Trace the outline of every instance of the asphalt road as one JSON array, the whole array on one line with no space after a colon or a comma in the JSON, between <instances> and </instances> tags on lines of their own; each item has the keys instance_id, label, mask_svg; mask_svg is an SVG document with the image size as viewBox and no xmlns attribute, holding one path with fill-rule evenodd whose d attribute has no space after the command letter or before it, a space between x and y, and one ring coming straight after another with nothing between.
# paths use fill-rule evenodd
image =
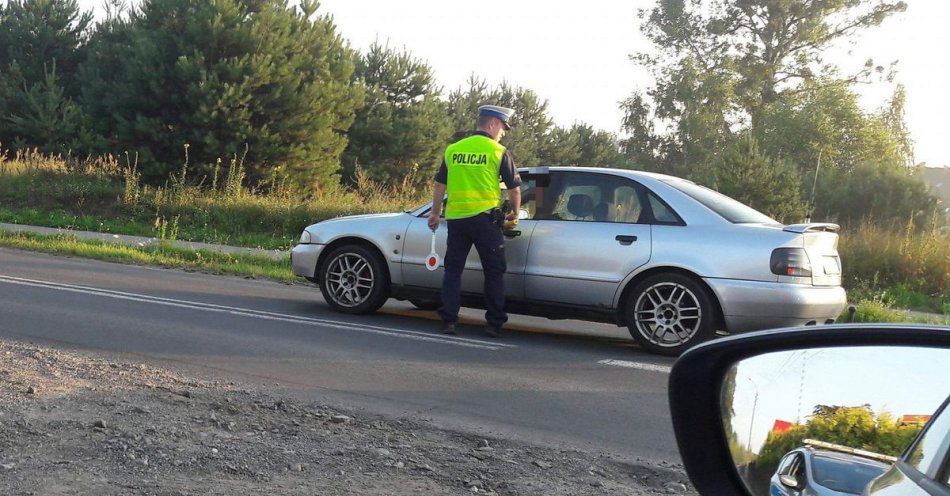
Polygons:
<instances>
[{"instance_id":1,"label":"asphalt road","mask_svg":"<svg viewBox=\"0 0 950 496\"><path fill-rule=\"evenodd\" d=\"M436 426L555 446L595 451L627 459L679 462L668 414L666 383L671 359L649 355L635 347L625 329L607 325L513 316L509 331L500 341L481 336L479 312L466 310L458 337L441 336L435 313L416 310L408 304L392 301L374 316L350 316L334 313L326 306L315 287L117 264L0 249L0 337L75 349L88 350L214 376L262 384L278 392L376 414L428 419Z\"/></svg>"}]
</instances>

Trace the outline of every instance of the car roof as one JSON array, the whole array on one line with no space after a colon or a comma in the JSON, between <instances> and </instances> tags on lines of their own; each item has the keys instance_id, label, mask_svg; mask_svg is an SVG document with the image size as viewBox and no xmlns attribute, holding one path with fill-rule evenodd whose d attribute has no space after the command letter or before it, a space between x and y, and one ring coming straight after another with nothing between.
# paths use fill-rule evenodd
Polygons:
<instances>
[{"instance_id":1,"label":"car roof","mask_svg":"<svg viewBox=\"0 0 950 496\"><path fill-rule=\"evenodd\" d=\"M681 181L692 182L692 181L674 176L651 172L638 170L596 167L568 166L542 166L528 167L519 167L520 170L533 171L539 169L547 169L548 171L569 172L591 172L604 173L628 177L633 179L646 178L663 181Z\"/></svg>"},{"instance_id":2,"label":"car roof","mask_svg":"<svg viewBox=\"0 0 950 496\"><path fill-rule=\"evenodd\" d=\"M880 461L856 455L834 451L809 447L803 447L802 450L809 453L813 456L819 456L834 459L851 463L862 463L867 465L871 465L883 468L889 467L889 465Z\"/></svg>"}]
</instances>

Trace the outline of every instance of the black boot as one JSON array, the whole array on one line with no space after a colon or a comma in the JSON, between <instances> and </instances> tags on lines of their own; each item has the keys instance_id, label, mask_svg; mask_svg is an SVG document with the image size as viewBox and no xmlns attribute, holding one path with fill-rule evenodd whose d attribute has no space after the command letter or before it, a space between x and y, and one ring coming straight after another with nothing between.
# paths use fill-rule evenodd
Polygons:
<instances>
[{"instance_id":1,"label":"black boot","mask_svg":"<svg viewBox=\"0 0 950 496\"><path fill-rule=\"evenodd\" d=\"M492 338L496 338L500 337L501 329L502 328L490 325L487 325L484 330L486 335Z\"/></svg>"}]
</instances>

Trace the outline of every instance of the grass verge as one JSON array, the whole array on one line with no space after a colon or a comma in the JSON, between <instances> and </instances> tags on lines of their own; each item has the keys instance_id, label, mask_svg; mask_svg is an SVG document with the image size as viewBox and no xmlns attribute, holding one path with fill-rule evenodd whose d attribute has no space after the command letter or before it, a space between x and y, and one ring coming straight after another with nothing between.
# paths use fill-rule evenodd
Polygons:
<instances>
[{"instance_id":1,"label":"grass verge","mask_svg":"<svg viewBox=\"0 0 950 496\"><path fill-rule=\"evenodd\" d=\"M890 307L877 300L863 300L856 304L856 311L851 322L860 323L911 323L945 325L950 325L950 315L927 314L903 310ZM839 317L839 322L847 322L848 314L847 310Z\"/></svg>"},{"instance_id":2,"label":"grass verge","mask_svg":"<svg viewBox=\"0 0 950 496\"><path fill-rule=\"evenodd\" d=\"M233 255L204 250L191 250L174 247L168 244L142 247L129 246L91 240L81 240L75 237L66 235L41 235L29 233L16 233L0 230L0 247L13 248L60 255L68 255L112 262L180 268L216 274L237 275L254 278L264 278L288 283L301 281L292 272L289 257L277 260L255 255Z\"/></svg>"},{"instance_id":3,"label":"grass verge","mask_svg":"<svg viewBox=\"0 0 950 496\"><path fill-rule=\"evenodd\" d=\"M187 166L164 185L144 185L134 164L120 165L113 156L72 162L31 152L7 159L0 152L0 222L147 236L153 236L162 223L177 219L178 238L191 241L270 249L288 249L307 225L339 216L401 211L424 204L429 194L425 189L414 188L408 183L392 186L380 185L358 170L355 185L309 195L303 195L275 186L265 191L245 186L242 162L233 160L223 178L187 178Z\"/></svg>"}]
</instances>

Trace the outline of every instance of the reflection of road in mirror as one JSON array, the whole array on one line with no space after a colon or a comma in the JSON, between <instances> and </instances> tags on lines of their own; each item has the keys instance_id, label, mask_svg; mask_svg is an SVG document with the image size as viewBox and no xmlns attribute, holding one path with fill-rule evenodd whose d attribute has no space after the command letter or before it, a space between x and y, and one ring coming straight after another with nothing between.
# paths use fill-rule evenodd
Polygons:
<instances>
[{"instance_id":1,"label":"reflection of road in mirror","mask_svg":"<svg viewBox=\"0 0 950 496\"><path fill-rule=\"evenodd\" d=\"M735 463L753 494L798 494L803 490L815 494L860 493L869 480L877 476L899 456L950 393L950 350L904 347L836 347L770 353L746 359L734 366L724 379L722 400L723 424ZM808 477L803 476L807 467L813 467ZM813 479L822 474L823 480Z\"/></svg>"}]
</instances>

